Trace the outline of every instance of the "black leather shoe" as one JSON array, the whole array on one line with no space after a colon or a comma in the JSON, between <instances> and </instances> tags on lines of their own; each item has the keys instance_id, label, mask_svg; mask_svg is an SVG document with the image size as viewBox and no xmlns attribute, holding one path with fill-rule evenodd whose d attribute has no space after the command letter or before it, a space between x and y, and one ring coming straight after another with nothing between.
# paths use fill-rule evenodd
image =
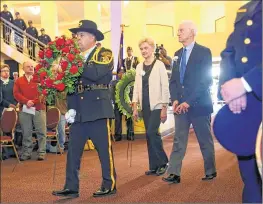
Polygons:
<instances>
[{"instance_id":1,"label":"black leather shoe","mask_svg":"<svg viewBox=\"0 0 263 204\"><path fill-rule=\"evenodd\" d=\"M216 171L215 173L208 175L207 175L203 178L201 179L204 181L210 180L214 179L217 175Z\"/></svg>"},{"instance_id":2,"label":"black leather shoe","mask_svg":"<svg viewBox=\"0 0 263 204\"><path fill-rule=\"evenodd\" d=\"M116 137L115 135L115 141L121 141L122 139L121 135L120 137Z\"/></svg>"},{"instance_id":3,"label":"black leather shoe","mask_svg":"<svg viewBox=\"0 0 263 204\"><path fill-rule=\"evenodd\" d=\"M108 196L114 194L116 194L117 191L115 187L113 190L102 187L101 188L94 193L93 192L93 197L99 197Z\"/></svg>"},{"instance_id":4,"label":"black leather shoe","mask_svg":"<svg viewBox=\"0 0 263 204\"><path fill-rule=\"evenodd\" d=\"M156 174L158 176L163 175L166 171L168 167L168 165L166 164L162 166L157 169Z\"/></svg>"},{"instance_id":5,"label":"black leather shoe","mask_svg":"<svg viewBox=\"0 0 263 204\"><path fill-rule=\"evenodd\" d=\"M156 170L149 170L145 172L145 175L156 175Z\"/></svg>"},{"instance_id":6,"label":"black leather shoe","mask_svg":"<svg viewBox=\"0 0 263 204\"><path fill-rule=\"evenodd\" d=\"M164 181L170 183L180 183L180 176L178 176L174 174L170 174L169 176L165 178L164 176L162 179Z\"/></svg>"},{"instance_id":7,"label":"black leather shoe","mask_svg":"<svg viewBox=\"0 0 263 204\"><path fill-rule=\"evenodd\" d=\"M68 189L64 189L59 191L54 191L53 190L52 195L64 197L69 197L74 198L79 197L79 192L77 191L73 191Z\"/></svg>"}]
</instances>

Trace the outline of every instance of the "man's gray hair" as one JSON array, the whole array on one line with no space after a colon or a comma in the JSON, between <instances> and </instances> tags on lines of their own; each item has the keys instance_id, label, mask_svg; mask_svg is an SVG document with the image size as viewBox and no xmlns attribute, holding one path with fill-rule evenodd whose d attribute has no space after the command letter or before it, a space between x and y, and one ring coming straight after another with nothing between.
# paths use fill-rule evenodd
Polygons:
<instances>
[{"instance_id":1,"label":"man's gray hair","mask_svg":"<svg viewBox=\"0 0 263 204\"><path fill-rule=\"evenodd\" d=\"M194 34L195 37L197 34L197 28L193 21L189 20L185 20L181 22L180 25L183 25L181 24L186 25L187 25L188 28L192 30L193 30Z\"/></svg>"}]
</instances>

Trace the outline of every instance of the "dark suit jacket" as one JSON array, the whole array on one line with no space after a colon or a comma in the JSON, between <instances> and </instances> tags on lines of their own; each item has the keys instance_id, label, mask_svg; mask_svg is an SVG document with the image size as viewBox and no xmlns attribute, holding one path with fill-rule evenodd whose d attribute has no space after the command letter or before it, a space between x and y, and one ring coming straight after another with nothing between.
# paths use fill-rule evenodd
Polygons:
<instances>
[{"instance_id":1,"label":"dark suit jacket","mask_svg":"<svg viewBox=\"0 0 263 204\"><path fill-rule=\"evenodd\" d=\"M77 113L75 120L77 122L83 122L94 121L99 119L114 118L114 114L109 89L105 90L99 90L85 91L82 93L75 93L67 96L68 105L68 109L75 109ZM92 57L97 49L96 47L89 56L85 63L83 72L79 80L79 84L86 85L108 85L112 79L112 74L113 62L105 64L97 64L91 61ZM102 47L98 55L98 60L103 62L103 59L106 59L108 54L112 55L111 51Z\"/></svg>"},{"instance_id":2,"label":"dark suit jacket","mask_svg":"<svg viewBox=\"0 0 263 204\"><path fill-rule=\"evenodd\" d=\"M13 92L14 82L13 80L9 80L9 83L7 85L3 85L3 83L1 80L2 84L1 82L2 90L2 102L0 104L0 115L1 115L4 108L8 108L10 104L16 105L17 103L17 102L14 97Z\"/></svg>"},{"instance_id":3,"label":"dark suit jacket","mask_svg":"<svg viewBox=\"0 0 263 204\"><path fill-rule=\"evenodd\" d=\"M188 113L197 116L204 116L209 115L213 112L213 108L211 96L210 91L210 87L212 83L212 57L210 49L195 43L188 61L184 77L183 85L181 85L180 80L180 74L179 70L181 57L183 48L175 52L175 56L178 56L178 60L173 63L172 75L170 81L169 90L170 88L171 99L173 103L176 99L180 103L187 102L190 106Z\"/></svg>"}]
</instances>

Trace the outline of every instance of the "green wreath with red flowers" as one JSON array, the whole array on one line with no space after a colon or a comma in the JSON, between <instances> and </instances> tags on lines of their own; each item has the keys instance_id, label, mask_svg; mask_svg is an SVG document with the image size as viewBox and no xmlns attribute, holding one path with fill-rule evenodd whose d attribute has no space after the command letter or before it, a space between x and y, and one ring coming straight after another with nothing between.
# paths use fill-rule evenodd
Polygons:
<instances>
[{"instance_id":1,"label":"green wreath with red flowers","mask_svg":"<svg viewBox=\"0 0 263 204\"><path fill-rule=\"evenodd\" d=\"M35 68L34 80L39 82L38 89L40 94L45 97L47 101L50 105L59 94L59 92L73 93L75 90L76 83L83 71L83 61L84 59L80 52L76 39L68 38L66 36L57 37L54 41L48 43L47 47L43 51L39 51L38 55L40 59L38 63ZM53 66L55 68L52 70Z\"/></svg>"}]
</instances>

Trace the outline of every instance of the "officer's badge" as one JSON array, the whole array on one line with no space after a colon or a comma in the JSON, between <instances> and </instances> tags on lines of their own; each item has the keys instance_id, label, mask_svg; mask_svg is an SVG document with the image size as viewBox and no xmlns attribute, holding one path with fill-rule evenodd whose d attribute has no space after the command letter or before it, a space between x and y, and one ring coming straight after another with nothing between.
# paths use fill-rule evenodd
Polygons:
<instances>
[{"instance_id":1,"label":"officer's badge","mask_svg":"<svg viewBox=\"0 0 263 204\"><path fill-rule=\"evenodd\" d=\"M82 25L82 21L79 22L79 27L83 26Z\"/></svg>"}]
</instances>

